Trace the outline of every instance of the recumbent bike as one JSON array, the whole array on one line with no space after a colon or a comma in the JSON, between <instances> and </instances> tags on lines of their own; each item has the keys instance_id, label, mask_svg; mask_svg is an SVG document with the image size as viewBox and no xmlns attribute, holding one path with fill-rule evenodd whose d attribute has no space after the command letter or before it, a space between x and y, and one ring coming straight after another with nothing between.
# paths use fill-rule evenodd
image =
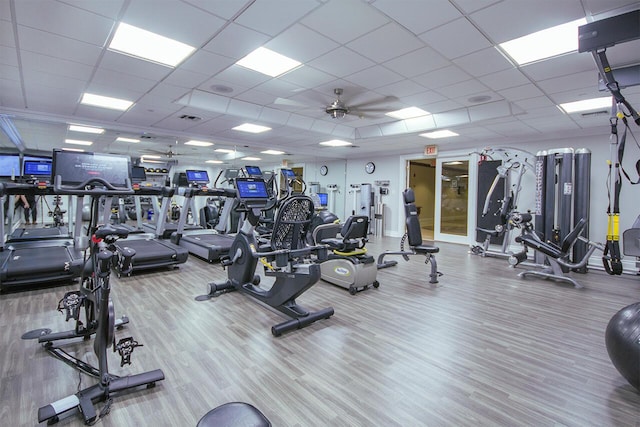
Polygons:
<instances>
[{"instance_id":1,"label":"recumbent bike","mask_svg":"<svg viewBox=\"0 0 640 427\"><path fill-rule=\"evenodd\" d=\"M229 257L222 260L221 264L227 268L228 280L222 283L209 283L208 294L197 297L198 301L206 300L226 292L239 291L252 297L276 309L292 319L273 326L270 330L274 336L279 336L286 332L305 327L321 319L327 319L334 314L334 309L330 307L312 312L297 304L295 299L319 281L321 274L321 265L309 258L314 254L318 257L318 262L327 258L327 246L306 246L305 239L314 210L313 201L307 196L291 196L282 203L277 212L269 242L261 246L256 237L255 229L259 222L261 210L267 206L268 195L264 180L260 178L237 178L236 185L239 203L239 210L246 214L241 228L236 236L229 252ZM270 289L266 290L259 286L261 277L255 273L259 259L263 265L266 277L275 277L275 281Z\"/></svg>"}]
</instances>

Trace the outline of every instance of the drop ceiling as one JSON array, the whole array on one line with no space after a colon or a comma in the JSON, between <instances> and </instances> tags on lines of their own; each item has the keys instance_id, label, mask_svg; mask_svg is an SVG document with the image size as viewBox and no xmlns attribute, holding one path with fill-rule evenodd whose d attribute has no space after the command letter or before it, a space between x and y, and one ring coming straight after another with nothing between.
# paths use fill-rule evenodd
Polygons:
<instances>
[{"instance_id":1,"label":"drop ceiling","mask_svg":"<svg viewBox=\"0 0 640 427\"><path fill-rule=\"evenodd\" d=\"M172 150L191 163L253 155L273 163L281 158L259 153L268 149L282 150L293 163L313 158L336 159L421 152L425 144L435 143L418 135L428 130L451 129L460 135L435 142L444 148L546 140L562 137L607 134L608 115L563 114L555 104L599 96L596 66L590 54L575 52L518 68L496 48L497 44L539 30L586 16L591 21L640 8L640 2L625 0L413 0L172 0L0 0L0 113L11 118L28 152L45 152L59 146L69 137L68 122L105 127L103 135L93 136L92 151L139 155ZM106 48L119 22L125 22L198 48L176 69L110 51ZM234 64L260 45L302 62L303 66L274 79ZM334 88L344 89L341 99L346 105L367 104L388 111L417 105L433 115L401 122L378 112L332 119L324 108L335 100ZM133 100L135 105L123 113L79 104L84 91ZM640 42L636 41L610 47L608 55L613 68L640 63ZM245 134L231 129L247 121L273 128L263 134ZM332 138L350 141L356 148L330 148L317 145ZM631 86L623 92L632 105L640 105L640 88ZM213 147L193 147L182 144L190 138L215 142ZM15 151L16 145L0 131L0 150ZM117 136L142 139L138 144L115 142ZM237 153L224 155L212 151L216 148L234 148Z\"/></svg>"}]
</instances>

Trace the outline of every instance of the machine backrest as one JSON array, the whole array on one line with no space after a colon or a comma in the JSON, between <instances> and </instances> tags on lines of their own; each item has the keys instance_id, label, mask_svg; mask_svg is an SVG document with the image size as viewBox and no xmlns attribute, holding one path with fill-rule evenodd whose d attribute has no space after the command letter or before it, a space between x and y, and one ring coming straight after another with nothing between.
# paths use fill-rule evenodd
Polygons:
<instances>
[{"instance_id":1,"label":"machine backrest","mask_svg":"<svg viewBox=\"0 0 640 427\"><path fill-rule=\"evenodd\" d=\"M565 236L560 247L562 253L568 253L576 242L578 238L582 233L588 222L582 217L571 232Z\"/></svg>"},{"instance_id":2,"label":"machine backrest","mask_svg":"<svg viewBox=\"0 0 640 427\"><path fill-rule=\"evenodd\" d=\"M421 228L415 202L415 196L412 189L408 188L403 193L406 221L406 228L409 246L417 246L422 244L422 239Z\"/></svg>"},{"instance_id":3,"label":"machine backrest","mask_svg":"<svg viewBox=\"0 0 640 427\"><path fill-rule=\"evenodd\" d=\"M297 196L292 196L283 201L278 210L274 223L270 244L272 250L285 249L299 249L305 246L305 240L314 212L314 206L312 200L307 196L299 195Z\"/></svg>"},{"instance_id":4,"label":"machine backrest","mask_svg":"<svg viewBox=\"0 0 640 427\"><path fill-rule=\"evenodd\" d=\"M367 237L368 227L368 217L363 215L355 215L349 217L342 227L340 233L345 241L352 239L364 239Z\"/></svg>"}]
</instances>

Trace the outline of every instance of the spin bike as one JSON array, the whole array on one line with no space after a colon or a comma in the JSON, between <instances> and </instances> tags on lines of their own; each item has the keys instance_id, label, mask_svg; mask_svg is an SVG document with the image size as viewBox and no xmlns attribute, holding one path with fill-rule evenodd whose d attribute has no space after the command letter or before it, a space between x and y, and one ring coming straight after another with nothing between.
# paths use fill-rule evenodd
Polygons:
<instances>
[{"instance_id":1,"label":"spin bike","mask_svg":"<svg viewBox=\"0 0 640 427\"><path fill-rule=\"evenodd\" d=\"M228 280L222 283L209 283L207 294L195 298L200 302L227 292L240 291L276 309L292 319L271 327L271 331L274 336L279 336L286 332L305 327L321 319L327 319L334 314L334 309L330 307L315 312L311 312L296 303L295 299L317 282L321 275L321 265L310 260L311 254L316 253L319 260L327 260L327 247L323 245L315 246L305 246L305 239L314 209L312 200L306 196L291 196L284 201L278 210L269 243L262 246L257 242L255 229L259 222L261 210L267 206L268 194L264 180L260 178L237 178L236 183L239 205L237 209L246 214L240 231L236 236L229 252L229 258L223 259L222 264L228 270ZM260 276L255 274L259 259L265 268L265 275L276 277L273 285L267 290L259 286Z\"/></svg>"},{"instance_id":2,"label":"spin bike","mask_svg":"<svg viewBox=\"0 0 640 427\"><path fill-rule=\"evenodd\" d=\"M90 424L108 413L113 394L141 386L154 387L156 382L164 379L164 373L159 369L138 374L122 377L109 373L107 359L107 349L113 345L113 352L118 352L121 358L120 367L131 363L131 356L134 348L143 346L131 337L123 338L116 343L114 330L129 322L126 317L116 320L114 306L110 296L111 289L110 274L113 262L117 260L124 271L131 269L135 251L131 250L119 256L115 244L116 240L128 237L128 230L122 227L108 225L97 227L89 226L92 231L89 258L85 264L80 290L67 293L59 303L58 310L64 313L67 321L74 318L76 325L74 329L66 332L50 333L46 330L41 330L38 340L50 354L82 372L99 380L99 382L74 394L39 408L38 413L38 421L53 424L59 421L59 416L75 409L79 410L86 424ZM129 179L127 189L114 187L102 178L91 178L74 187L62 186L62 178L58 174L55 178L55 189L58 194L71 194L79 196L79 204L83 195L92 194L93 218L98 218L98 196L132 191ZM95 333L93 348L98 360L97 368L71 355L53 344L54 341L76 338L88 339ZM94 404L101 401L107 401L99 416ZM33 331L22 337L34 337L39 331ZM84 312L84 321L80 319Z\"/></svg>"}]
</instances>

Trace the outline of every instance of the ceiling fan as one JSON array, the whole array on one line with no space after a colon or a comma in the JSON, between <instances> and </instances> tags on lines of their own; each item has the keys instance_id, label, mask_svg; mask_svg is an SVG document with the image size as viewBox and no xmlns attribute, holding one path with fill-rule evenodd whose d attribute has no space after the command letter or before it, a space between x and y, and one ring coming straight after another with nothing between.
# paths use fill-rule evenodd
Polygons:
<instances>
[{"instance_id":1,"label":"ceiling fan","mask_svg":"<svg viewBox=\"0 0 640 427\"><path fill-rule=\"evenodd\" d=\"M397 100L397 97L393 96L388 96L378 99L354 105L347 105L339 98L343 93L343 88L335 88L334 91L336 98L330 105L326 106L325 111L328 114L333 118L338 119L345 117L348 114L354 114L361 118L367 117L367 113L386 112L390 111L390 108L371 108L371 106L379 104L392 102Z\"/></svg>"},{"instance_id":2,"label":"ceiling fan","mask_svg":"<svg viewBox=\"0 0 640 427\"><path fill-rule=\"evenodd\" d=\"M347 115L354 115L360 118L371 118L370 113L374 113L387 112L392 110L392 108L386 107L372 107L379 104L387 104L399 100L394 96L389 96L357 104L353 104L349 105L340 98L344 91L342 88L335 88L333 91L336 96L334 101L324 107L324 111L331 117L335 119L339 119L343 118ZM305 110L309 107L297 101L285 98L277 98L274 104Z\"/></svg>"},{"instance_id":3,"label":"ceiling fan","mask_svg":"<svg viewBox=\"0 0 640 427\"><path fill-rule=\"evenodd\" d=\"M175 156L181 155L177 152L177 140L176 142L176 146L171 145L168 145L168 149L166 150L162 150L146 149L145 151L152 153L156 153L165 157L171 159Z\"/></svg>"}]
</instances>

